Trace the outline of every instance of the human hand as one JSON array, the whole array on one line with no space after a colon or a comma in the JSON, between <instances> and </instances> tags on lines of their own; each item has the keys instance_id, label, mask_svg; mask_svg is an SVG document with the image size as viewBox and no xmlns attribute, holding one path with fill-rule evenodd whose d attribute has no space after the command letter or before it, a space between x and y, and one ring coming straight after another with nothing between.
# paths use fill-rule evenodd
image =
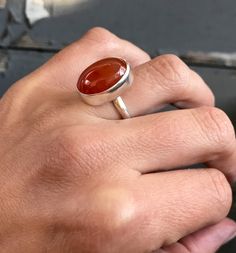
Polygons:
<instances>
[{"instance_id":1,"label":"human hand","mask_svg":"<svg viewBox=\"0 0 236 253\"><path fill-rule=\"evenodd\" d=\"M232 199L231 189L226 177L233 182L235 178L235 141L234 130L227 116L221 110L214 108L214 97L202 79L175 56L161 56L151 61L148 55L128 42L120 39L103 29L97 28L88 32L82 39L65 49L40 68L15 84L0 101L0 172L1 191L0 196L0 239L1 252L11 252L86 253L142 253L146 252L189 253L212 253L236 233L236 226L234 222L225 218L230 208ZM122 121L111 103L96 107L92 107L83 103L76 91L76 83L81 72L89 65L99 59L114 56L126 58L134 68L134 85L122 96L133 118ZM169 102L186 109L169 112L154 113ZM172 170L181 167L204 162L212 169Z\"/></svg>"}]
</instances>

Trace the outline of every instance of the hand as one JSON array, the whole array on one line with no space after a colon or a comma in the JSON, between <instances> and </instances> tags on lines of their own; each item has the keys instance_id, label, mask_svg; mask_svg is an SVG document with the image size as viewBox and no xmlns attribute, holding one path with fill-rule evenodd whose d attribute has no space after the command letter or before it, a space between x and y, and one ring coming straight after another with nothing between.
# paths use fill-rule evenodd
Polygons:
<instances>
[{"instance_id":1,"label":"hand","mask_svg":"<svg viewBox=\"0 0 236 253\"><path fill-rule=\"evenodd\" d=\"M16 83L0 101L0 172L0 216L1 252L14 253L28 252L69 253L132 253L157 252L180 253L213 252L236 233L236 226L234 222L225 218L230 208L232 199L231 189L226 177L235 180L235 139L233 127L224 112L214 107L214 97L202 79L175 56L167 55L151 60L147 54L128 42L118 38L102 28L95 28L88 32L82 39L65 49L36 71ZM123 96L131 115L137 117L127 120L120 120L119 116L111 103L96 107L88 106L81 101L75 87L80 73L89 65L99 59L111 56L119 56L127 59L134 68L134 84ZM169 170L202 162L208 163L209 169ZM173 103L177 106L186 109L154 114L167 103Z\"/></svg>"}]
</instances>

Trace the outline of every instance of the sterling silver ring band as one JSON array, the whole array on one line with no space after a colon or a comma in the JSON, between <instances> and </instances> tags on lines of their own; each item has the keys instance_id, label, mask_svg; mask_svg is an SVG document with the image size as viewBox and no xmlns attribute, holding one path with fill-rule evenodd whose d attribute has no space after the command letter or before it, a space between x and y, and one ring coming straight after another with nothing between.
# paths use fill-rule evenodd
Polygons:
<instances>
[{"instance_id":1,"label":"sterling silver ring band","mask_svg":"<svg viewBox=\"0 0 236 253\"><path fill-rule=\"evenodd\" d=\"M121 98L120 96L116 98L113 102L114 105L117 110L123 119L126 119L131 118L131 117L125 104L122 98L122 96Z\"/></svg>"}]
</instances>

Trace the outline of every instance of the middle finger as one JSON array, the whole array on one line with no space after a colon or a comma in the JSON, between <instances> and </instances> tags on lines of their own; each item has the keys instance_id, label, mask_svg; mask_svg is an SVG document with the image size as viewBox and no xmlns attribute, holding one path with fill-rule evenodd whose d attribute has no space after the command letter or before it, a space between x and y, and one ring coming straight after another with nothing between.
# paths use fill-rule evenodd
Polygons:
<instances>
[{"instance_id":1,"label":"middle finger","mask_svg":"<svg viewBox=\"0 0 236 253\"><path fill-rule=\"evenodd\" d=\"M109 128L109 134L114 135L113 142L109 143L109 149L116 148L117 152L114 160L122 161L127 167L132 168L142 173L151 172L161 170L172 169L198 163L203 163L211 161L211 165L218 169L222 169L222 165L226 163L225 174L233 173L232 169L236 163L235 152L235 136L233 127L230 121L224 112L219 109L212 107L202 107L198 108L167 112L135 118L129 120L125 120L116 124L114 128Z\"/></svg>"}]
</instances>

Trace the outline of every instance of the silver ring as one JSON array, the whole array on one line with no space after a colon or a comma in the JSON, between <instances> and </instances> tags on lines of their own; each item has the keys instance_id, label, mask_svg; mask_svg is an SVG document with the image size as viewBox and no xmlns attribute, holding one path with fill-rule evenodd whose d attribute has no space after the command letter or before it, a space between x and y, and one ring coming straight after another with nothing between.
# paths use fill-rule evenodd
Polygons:
<instances>
[{"instance_id":1,"label":"silver ring","mask_svg":"<svg viewBox=\"0 0 236 253\"><path fill-rule=\"evenodd\" d=\"M124 120L125 119L131 118L131 117L125 104L122 98L120 96L116 98L113 102L113 103L115 107L118 111Z\"/></svg>"},{"instance_id":2,"label":"silver ring","mask_svg":"<svg viewBox=\"0 0 236 253\"><path fill-rule=\"evenodd\" d=\"M119 58L112 57L110 58L106 58L94 63L84 70L80 76L77 85L78 91L80 95L84 102L90 105L97 106L101 105L108 102L112 102L119 113L124 120L131 117L125 104L123 100L120 95L124 93L132 84L133 80L133 77L130 65L128 64L126 60Z\"/></svg>"}]
</instances>

